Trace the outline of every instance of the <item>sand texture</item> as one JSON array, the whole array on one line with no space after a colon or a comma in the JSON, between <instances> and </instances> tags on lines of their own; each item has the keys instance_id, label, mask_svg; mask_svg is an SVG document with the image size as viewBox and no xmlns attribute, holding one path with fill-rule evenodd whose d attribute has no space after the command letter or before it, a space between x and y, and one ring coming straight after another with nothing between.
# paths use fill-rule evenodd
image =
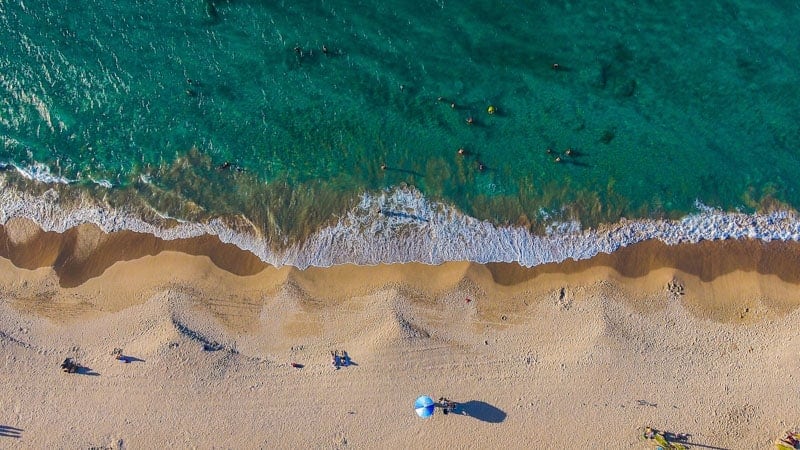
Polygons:
<instances>
[{"instance_id":1,"label":"sand texture","mask_svg":"<svg viewBox=\"0 0 800 450\"><path fill-rule=\"evenodd\" d=\"M28 221L14 220L0 228L0 405L0 447L5 448L407 448L427 445L449 448L647 448L636 429L646 426L689 435L690 448L766 449L785 430L800 427L800 243L729 241L673 246L647 242L589 260L526 269L513 264L447 263L436 267L415 264L297 270L267 266L248 254L210 238L164 241L136 233L105 234L89 224L61 234L43 232ZM421 394L447 397L462 404L455 413L420 420L413 412L413 401ZM330 365L330 350L346 350L356 364L336 370ZM79 374L62 373L58 365L69 356L85 367ZM123 348L127 364L110 356L115 347Z\"/></svg>"}]
</instances>

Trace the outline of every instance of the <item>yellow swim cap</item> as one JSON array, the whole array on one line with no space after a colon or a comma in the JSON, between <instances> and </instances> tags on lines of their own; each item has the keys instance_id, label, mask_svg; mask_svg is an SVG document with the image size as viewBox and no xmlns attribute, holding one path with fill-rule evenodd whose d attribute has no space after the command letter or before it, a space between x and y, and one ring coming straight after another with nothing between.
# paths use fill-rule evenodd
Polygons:
<instances>
[{"instance_id":1,"label":"yellow swim cap","mask_svg":"<svg viewBox=\"0 0 800 450\"><path fill-rule=\"evenodd\" d=\"M496 112L496 108L492 105L489 105L487 109L488 114L494 114Z\"/></svg>"}]
</instances>

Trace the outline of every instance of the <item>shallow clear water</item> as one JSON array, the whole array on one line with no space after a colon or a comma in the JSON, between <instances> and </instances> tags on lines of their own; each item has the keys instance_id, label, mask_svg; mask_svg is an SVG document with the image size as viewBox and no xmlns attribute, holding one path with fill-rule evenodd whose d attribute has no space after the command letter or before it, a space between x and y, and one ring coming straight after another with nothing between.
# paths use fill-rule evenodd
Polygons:
<instances>
[{"instance_id":1,"label":"shallow clear water","mask_svg":"<svg viewBox=\"0 0 800 450\"><path fill-rule=\"evenodd\" d=\"M131 1L5 1L0 1L0 162L54 175L80 185L106 180L119 195L116 206L136 195L165 214L192 219L241 214L272 235L306 236L354 203L361 194L408 183L430 199L454 205L469 215L502 223L536 224L554 217L578 219L585 226L637 217L679 217L693 210L696 201L729 210L800 204L795 175L800 172L800 84L799 3L776 1L659 2L648 6L625 1L541 2L482 1L272 2L251 0Z\"/></svg>"}]
</instances>

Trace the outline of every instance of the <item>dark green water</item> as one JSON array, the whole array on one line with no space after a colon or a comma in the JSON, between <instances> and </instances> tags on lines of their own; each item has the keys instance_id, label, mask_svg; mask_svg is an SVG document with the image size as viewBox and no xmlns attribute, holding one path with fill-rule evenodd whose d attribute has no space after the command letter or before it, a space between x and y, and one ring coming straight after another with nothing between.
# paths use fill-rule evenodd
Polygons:
<instances>
[{"instance_id":1,"label":"dark green water","mask_svg":"<svg viewBox=\"0 0 800 450\"><path fill-rule=\"evenodd\" d=\"M800 3L787 1L635 2L388 1L368 2L218 0L154 1L9 1L0 1L0 163L12 164L43 179L48 172L88 189L95 179L108 181L117 207L136 198L171 216L193 219L242 214L267 232L290 240L304 237L348 207L362 194L408 183L430 199L454 205L469 215L502 223L530 224L535 231L549 217L578 219L585 227L624 218L680 217L694 210L695 201L730 211L800 205L796 176L800 171L800 34Z\"/></svg>"}]
</instances>

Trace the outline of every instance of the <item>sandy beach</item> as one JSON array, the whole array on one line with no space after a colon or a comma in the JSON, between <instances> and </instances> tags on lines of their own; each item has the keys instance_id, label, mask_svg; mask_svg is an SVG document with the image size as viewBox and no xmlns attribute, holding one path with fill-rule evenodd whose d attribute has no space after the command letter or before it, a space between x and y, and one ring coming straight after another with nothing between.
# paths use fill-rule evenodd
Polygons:
<instances>
[{"instance_id":1,"label":"sandy beach","mask_svg":"<svg viewBox=\"0 0 800 450\"><path fill-rule=\"evenodd\" d=\"M88 224L60 234L43 232L32 222L15 218L0 228L0 373L5 384L0 399L0 448L290 448L405 448L428 445L451 448L648 448L637 430L645 426L688 435L689 448L771 449L772 441L786 430L800 428L800 244L795 242L723 241L671 246L649 241L588 260L524 268L514 264L447 263L435 267L418 264L300 269L270 267L251 255L212 237L167 241L131 232L107 234ZM414 414L413 401L422 394L451 399L461 404L455 413L422 420ZM347 350L354 364L334 369L329 352ZM75 375L62 372L58 366L68 356L85 368ZM112 358L112 349L121 348L129 363Z\"/></svg>"}]
</instances>

